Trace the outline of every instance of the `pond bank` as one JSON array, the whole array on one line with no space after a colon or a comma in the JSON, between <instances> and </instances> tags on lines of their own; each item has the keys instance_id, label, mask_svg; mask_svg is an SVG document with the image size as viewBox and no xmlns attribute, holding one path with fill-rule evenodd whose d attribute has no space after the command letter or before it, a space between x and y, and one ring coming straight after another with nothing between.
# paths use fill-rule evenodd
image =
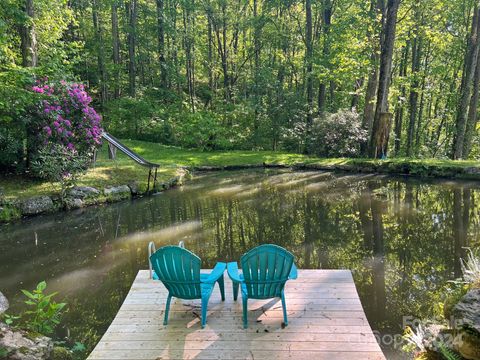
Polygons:
<instances>
[{"instance_id":1,"label":"pond bank","mask_svg":"<svg viewBox=\"0 0 480 360\"><path fill-rule=\"evenodd\" d=\"M427 159L420 160L408 159L390 159L384 160L368 159L334 158L330 159L310 157L300 154L266 151L220 151L204 152L167 146L159 144L132 140L121 140L144 157L154 162L162 164L160 178L165 180L158 186L163 191L184 181L184 174L179 176L177 172L200 171L213 171L270 168L283 168L296 170L343 171L355 173L372 173L429 178L480 180L480 162ZM104 204L146 195L146 170L133 166L130 160L121 156L114 162L108 159L106 149L101 149L95 168L88 171L86 175L80 179L79 186L63 204L58 195L52 193L50 185L16 177L0 178L0 186L5 192L3 199L0 189L0 223L12 221L27 216L64 210L81 208L86 206Z\"/></svg>"}]
</instances>

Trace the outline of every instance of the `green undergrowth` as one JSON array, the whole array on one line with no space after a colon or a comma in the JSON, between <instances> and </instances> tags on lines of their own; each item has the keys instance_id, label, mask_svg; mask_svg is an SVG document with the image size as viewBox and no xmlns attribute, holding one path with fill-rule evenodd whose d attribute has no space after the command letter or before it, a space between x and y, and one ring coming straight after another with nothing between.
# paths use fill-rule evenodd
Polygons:
<instances>
[{"instance_id":1,"label":"green undergrowth","mask_svg":"<svg viewBox=\"0 0 480 360\"><path fill-rule=\"evenodd\" d=\"M268 151L202 151L133 140L121 140L128 146L143 157L152 162L160 164L158 175L159 182L164 182L176 175L179 166L229 166L258 165L263 163L289 165L304 164L311 166L340 167L344 166L366 168L376 171L395 173L406 173L419 176L477 178L478 174L465 173L465 168L476 168L480 166L480 162L471 160L465 161L459 161L435 159L422 159L394 158L386 160L339 158L319 158L293 153ZM148 169L140 166L117 150L117 160L109 160L105 144L98 154L97 161L79 181L78 186L91 186L102 189L108 186L122 185L135 181L139 183L141 190L145 190L147 186ZM8 175L0 175L0 187L7 199L23 198L38 195L48 195L58 193L60 188L57 184L51 184L47 182L30 178L24 175Z\"/></svg>"}]
</instances>

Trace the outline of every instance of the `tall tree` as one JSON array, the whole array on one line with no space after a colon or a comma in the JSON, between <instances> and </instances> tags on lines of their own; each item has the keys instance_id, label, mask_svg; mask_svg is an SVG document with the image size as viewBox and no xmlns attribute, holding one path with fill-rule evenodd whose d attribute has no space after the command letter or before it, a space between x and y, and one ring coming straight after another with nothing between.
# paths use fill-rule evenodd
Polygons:
<instances>
[{"instance_id":1,"label":"tall tree","mask_svg":"<svg viewBox=\"0 0 480 360\"><path fill-rule=\"evenodd\" d=\"M160 83L163 88L167 88L167 71L168 71L166 63L165 52L165 8L164 4L165 0L156 0L157 20L158 48L160 71Z\"/></svg>"},{"instance_id":2,"label":"tall tree","mask_svg":"<svg viewBox=\"0 0 480 360\"><path fill-rule=\"evenodd\" d=\"M128 23L127 37L128 39L128 54L129 60L128 64L129 84L129 94L132 98L136 96L136 39L137 14L138 9L137 6L137 0L131 0L125 3L127 13Z\"/></svg>"},{"instance_id":3,"label":"tall tree","mask_svg":"<svg viewBox=\"0 0 480 360\"><path fill-rule=\"evenodd\" d=\"M330 61L329 57L331 44L330 35L332 18L333 10L333 4L332 0L322 0L322 13L323 27L322 25L323 33L323 41L322 54L323 60L326 64ZM318 111L321 115L325 110L326 102L326 90L327 86L324 80L319 83L318 100ZM330 100L333 101L333 93L334 85L330 82L330 88L331 92L330 96Z\"/></svg>"},{"instance_id":4,"label":"tall tree","mask_svg":"<svg viewBox=\"0 0 480 360\"><path fill-rule=\"evenodd\" d=\"M305 60L306 68L305 75L307 103L306 133L305 152L310 152L310 144L311 130L313 122L313 34L312 15L312 11L311 0L306 0L305 3L306 18L305 27L305 45L306 49L305 54Z\"/></svg>"},{"instance_id":5,"label":"tall tree","mask_svg":"<svg viewBox=\"0 0 480 360\"><path fill-rule=\"evenodd\" d=\"M119 31L118 16L118 8L119 6L117 0L113 0L111 7L111 13L112 35L112 54L114 77L114 95L113 95L115 99L120 97L120 43Z\"/></svg>"},{"instance_id":6,"label":"tall tree","mask_svg":"<svg viewBox=\"0 0 480 360\"><path fill-rule=\"evenodd\" d=\"M105 65L105 55L103 39L103 31L100 17L99 15L98 0L92 0L92 8L93 28L94 26L96 40L95 43L97 54L98 80L99 85L100 89L100 97L102 108L107 100L107 77Z\"/></svg>"},{"instance_id":7,"label":"tall tree","mask_svg":"<svg viewBox=\"0 0 480 360\"><path fill-rule=\"evenodd\" d=\"M382 33L383 42L382 40L380 61L379 76L376 107L370 143L370 156L376 158L382 157L387 155L388 143L392 114L388 112L389 106L388 99L391 77L391 73L393 50L395 38L398 11L401 0L388 0L386 9L385 20Z\"/></svg>"},{"instance_id":8,"label":"tall tree","mask_svg":"<svg viewBox=\"0 0 480 360\"><path fill-rule=\"evenodd\" d=\"M19 30L21 42L22 66L27 67L36 67L38 64L38 59L37 40L34 21L35 16L34 5L34 0L24 0L25 19Z\"/></svg>"},{"instance_id":9,"label":"tall tree","mask_svg":"<svg viewBox=\"0 0 480 360\"><path fill-rule=\"evenodd\" d=\"M463 156L463 152L465 136L468 109L469 101L471 97L472 82L474 77L478 54L479 46L480 24L480 2L476 0L474 7L474 14L472 18L471 30L469 36L465 53L464 70L460 92L460 99L458 103L452 152L452 159L461 159Z\"/></svg>"},{"instance_id":10,"label":"tall tree","mask_svg":"<svg viewBox=\"0 0 480 360\"><path fill-rule=\"evenodd\" d=\"M373 42L371 46L370 66L365 94L365 101L363 110L362 127L366 130L369 137L371 136L375 111L375 95L377 91L378 83L378 71L380 56L380 46L381 44L379 31L378 34L374 29L373 34L370 27L367 27L366 39L371 39L373 36ZM383 22L383 15L384 7L383 0L371 0L369 14L369 20L375 25L377 17L380 13ZM365 156L368 152L368 143L361 143L361 154Z\"/></svg>"},{"instance_id":11,"label":"tall tree","mask_svg":"<svg viewBox=\"0 0 480 360\"><path fill-rule=\"evenodd\" d=\"M418 110L419 82L419 75L421 63L422 45L423 40L420 33L420 21L421 16L418 1L415 5L415 13L416 25L413 33L412 48L412 59L411 74L412 80L410 88L409 103L409 118L406 149L406 157L411 157L414 143L415 128Z\"/></svg>"}]
</instances>

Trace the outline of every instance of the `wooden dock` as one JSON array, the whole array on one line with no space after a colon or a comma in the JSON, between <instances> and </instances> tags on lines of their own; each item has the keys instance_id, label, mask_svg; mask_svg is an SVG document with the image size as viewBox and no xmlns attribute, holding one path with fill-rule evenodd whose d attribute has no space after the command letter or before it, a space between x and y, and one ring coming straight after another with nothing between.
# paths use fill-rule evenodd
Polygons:
<instances>
[{"instance_id":1,"label":"wooden dock","mask_svg":"<svg viewBox=\"0 0 480 360\"><path fill-rule=\"evenodd\" d=\"M124 302L112 323L88 359L133 359L137 360L180 359L309 359L314 360L331 359L385 359L366 318L350 270L300 270L297 280L288 281L286 287L286 297L289 321L289 325L282 328L282 312L280 299L262 300L249 300L249 329L243 329L241 294L237 302L233 301L231 282L225 272L226 301L222 303L217 284L210 300L207 327L200 329L200 301L173 300L168 326L162 326L167 291L161 282L150 280L148 271L140 270Z\"/></svg>"}]
</instances>

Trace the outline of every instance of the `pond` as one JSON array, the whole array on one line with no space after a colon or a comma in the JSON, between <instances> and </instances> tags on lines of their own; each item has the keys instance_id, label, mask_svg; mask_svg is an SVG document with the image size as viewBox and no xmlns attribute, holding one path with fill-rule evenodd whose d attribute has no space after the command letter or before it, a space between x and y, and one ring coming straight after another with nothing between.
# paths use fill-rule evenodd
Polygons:
<instances>
[{"instance_id":1,"label":"pond","mask_svg":"<svg viewBox=\"0 0 480 360\"><path fill-rule=\"evenodd\" d=\"M372 328L379 331L388 359L402 358L393 348L392 337L402 333L403 323L409 319L430 317L432 305L440 301L439 290L448 280L461 276L460 258L464 255L464 246L479 246L480 218L479 208L480 186L476 182L429 181L362 174L358 175L324 172L300 172L261 170L198 174L183 187L142 199L72 212L31 218L17 223L0 226L0 288L14 304L14 310L21 307L20 289L31 289L41 280L47 280L48 291L59 291L58 300L65 299L69 309L63 321L62 334L85 344L90 351L114 318L138 270L147 268L147 243L152 240L159 246L185 241L185 246L203 258L203 267L212 267L217 260L226 261L238 260L242 253L259 244L272 242L285 247L293 253L300 268L344 268L352 270L362 303Z\"/></svg>"}]
</instances>

